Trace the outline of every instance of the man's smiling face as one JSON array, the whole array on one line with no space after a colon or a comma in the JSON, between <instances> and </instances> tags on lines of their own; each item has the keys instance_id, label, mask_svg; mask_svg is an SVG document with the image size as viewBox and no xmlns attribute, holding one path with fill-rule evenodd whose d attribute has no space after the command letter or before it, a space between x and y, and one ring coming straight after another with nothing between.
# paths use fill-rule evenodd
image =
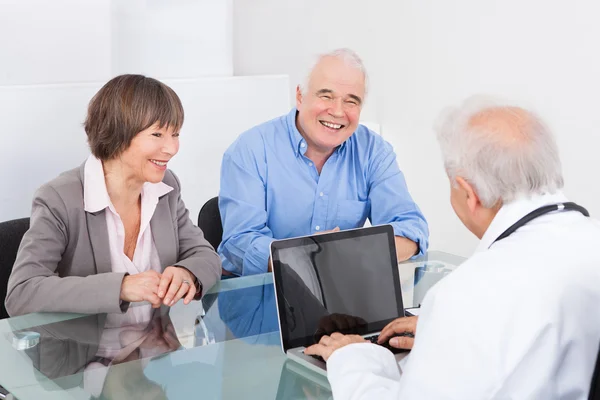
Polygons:
<instances>
[{"instance_id":1,"label":"man's smiling face","mask_svg":"<svg viewBox=\"0 0 600 400\"><path fill-rule=\"evenodd\" d=\"M309 79L308 86L305 90L297 89L296 97L298 113L297 127L307 142L309 149L324 153L331 152L351 136L357 128L365 94L365 76L358 68L350 66L341 59L336 57L329 56L323 58L314 68Z\"/></svg>"}]
</instances>

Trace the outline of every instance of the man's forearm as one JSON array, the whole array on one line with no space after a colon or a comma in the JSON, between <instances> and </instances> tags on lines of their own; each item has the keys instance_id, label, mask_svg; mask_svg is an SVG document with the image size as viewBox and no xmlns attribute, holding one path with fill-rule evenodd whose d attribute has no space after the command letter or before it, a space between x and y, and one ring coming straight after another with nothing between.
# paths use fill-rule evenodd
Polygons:
<instances>
[{"instance_id":1,"label":"man's forearm","mask_svg":"<svg viewBox=\"0 0 600 400\"><path fill-rule=\"evenodd\" d=\"M404 237L399 236L395 236L395 241L396 251L398 262L407 260L415 255L419 253L419 247L416 243L411 240Z\"/></svg>"}]
</instances>

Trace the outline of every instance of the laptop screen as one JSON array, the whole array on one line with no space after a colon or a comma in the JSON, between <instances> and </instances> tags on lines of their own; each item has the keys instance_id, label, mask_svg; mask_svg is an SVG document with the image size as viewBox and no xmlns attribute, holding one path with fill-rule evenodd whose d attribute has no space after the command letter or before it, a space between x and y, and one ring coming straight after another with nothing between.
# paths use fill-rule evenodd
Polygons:
<instances>
[{"instance_id":1,"label":"laptop screen","mask_svg":"<svg viewBox=\"0 0 600 400\"><path fill-rule=\"evenodd\" d=\"M379 331L394 319L404 315L395 247L393 228L389 225L378 226L276 241L271 243L271 250L283 349L312 345L325 334L338 332L362 335Z\"/></svg>"}]
</instances>

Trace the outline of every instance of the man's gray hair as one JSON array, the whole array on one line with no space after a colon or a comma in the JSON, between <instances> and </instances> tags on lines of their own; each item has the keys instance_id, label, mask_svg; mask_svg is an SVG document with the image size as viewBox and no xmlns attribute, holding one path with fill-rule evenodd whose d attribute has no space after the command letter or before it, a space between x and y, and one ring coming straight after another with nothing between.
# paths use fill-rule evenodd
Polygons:
<instances>
[{"instance_id":1,"label":"man's gray hair","mask_svg":"<svg viewBox=\"0 0 600 400\"><path fill-rule=\"evenodd\" d=\"M310 66L304 78L304 80L300 85L300 87L302 94L306 95L313 70L318 63L324 58L329 57L334 57L342 60L347 65L358 70L363 73L365 85L365 96L366 98L368 83L368 76L363 61L356 52L348 48L340 48L318 55Z\"/></svg>"},{"instance_id":2,"label":"man's gray hair","mask_svg":"<svg viewBox=\"0 0 600 400\"><path fill-rule=\"evenodd\" d=\"M564 183L558 149L552 133L542 120L533 113L488 97L475 96L468 99L459 107L446 110L438 120L435 128L440 146L446 171L453 185L456 185L456 177L460 176L472 185L484 207L491 208L499 202L507 203L522 195L553 193L562 188ZM497 116L495 122L489 123L490 115Z\"/></svg>"}]
</instances>

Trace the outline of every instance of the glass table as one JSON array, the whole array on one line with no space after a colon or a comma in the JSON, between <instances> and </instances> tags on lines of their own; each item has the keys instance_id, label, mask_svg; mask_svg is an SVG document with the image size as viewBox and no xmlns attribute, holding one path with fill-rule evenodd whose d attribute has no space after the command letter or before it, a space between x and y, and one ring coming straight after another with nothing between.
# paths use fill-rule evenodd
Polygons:
<instances>
[{"instance_id":1,"label":"glass table","mask_svg":"<svg viewBox=\"0 0 600 400\"><path fill-rule=\"evenodd\" d=\"M326 378L287 359L281 350L272 274L259 275L223 280L209 291L202 300L186 306L181 302L171 308L163 307L155 310L145 303L132 308L124 315L89 315L56 313L32 314L0 321L0 383L17 399L149 399L330 399L331 391ZM432 251L425 256L399 264L404 307L419 306L428 289L458 266L465 259L450 254Z\"/></svg>"}]
</instances>

